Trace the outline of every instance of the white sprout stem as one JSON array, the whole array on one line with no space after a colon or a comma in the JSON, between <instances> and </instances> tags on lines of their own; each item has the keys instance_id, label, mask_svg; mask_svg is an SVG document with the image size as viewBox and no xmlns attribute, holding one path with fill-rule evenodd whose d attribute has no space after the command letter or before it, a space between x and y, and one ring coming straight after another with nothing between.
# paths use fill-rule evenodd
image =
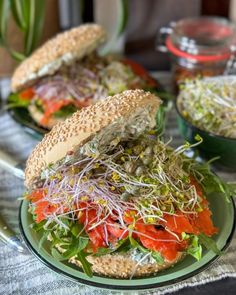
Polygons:
<instances>
[{"instance_id":1,"label":"white sprout stem","mask_svg":"<svg viewBox=\"0 0 236 295\"><path fill-rule=\"evenodd\" d=\"M149 253L147 253L144 257L139 260L135 266L133 271L132 272L131 277L130 275L130 279L132 279L136 272L139 265L149 257L151 256L151 255L150 251Z\"/></svg>"}]
</instances>

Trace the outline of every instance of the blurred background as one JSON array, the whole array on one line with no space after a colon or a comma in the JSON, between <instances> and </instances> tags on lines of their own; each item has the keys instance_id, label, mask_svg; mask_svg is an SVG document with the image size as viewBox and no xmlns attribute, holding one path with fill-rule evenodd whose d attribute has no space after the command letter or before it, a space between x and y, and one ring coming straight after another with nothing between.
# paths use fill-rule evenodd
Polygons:
<instances>
[{"instance_id":1,"label":"blurred background","mask_svg":"<svg viewBox=\"0 0 236 295\"><path fill-rule=\"evenodd\" d=\"M121 0L117 1L103 0L45 0L44 15L42 32L37 44L35 44L33 49L58 32L71 28L85 22L97 22L103 24L108 31L108 35L115 36L116 40L110 40L107 50L123 53L128 57L140 63L150 70L168 70L170 66L169 58L167 54L159 52L155 49L156 36L159 29L164 26L168 25L171 21L176 21L182 18L203 15L208 15L221 16L236 22L236 0L177 0ZM20 51L24 50L24 39L20 33L19 28L11 16L9 16L7 32L7 36L9 43L15 50ZM0 76L10 75L17 63L9 54L9 53L4 47L0 47Z\"/></svg>"}]
</instances>

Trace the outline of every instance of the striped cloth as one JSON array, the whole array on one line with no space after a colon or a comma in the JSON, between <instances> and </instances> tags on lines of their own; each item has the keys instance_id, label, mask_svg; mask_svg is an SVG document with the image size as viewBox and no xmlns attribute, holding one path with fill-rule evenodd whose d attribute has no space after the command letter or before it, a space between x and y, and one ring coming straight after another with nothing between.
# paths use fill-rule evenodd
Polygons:
<instances>
[{"instance_id":1,"label":"striped cloth","mask_svg":"<svg viewBox=\"0 0 236 295\"><path fill-rule=\"evenodd\" d=\"M24 255L17 253L0 242L0 295L29 295L33 294L56 295L90 295L95 294L100 295L121 294L121 292L104 291L81 285L68 280L61 276L51 271L30 254ZM227 277L236 277L236 239L235 237L226 255L220 258L211 268L192 278L178 284L148 292L132 292L132 295L139 294L149 294L151 295L164 294L175 291L188 286L194 286L211 282ZM28 135L12 120L8 114L0 114L0 149L6 151L19 160L25 160L30 152L37 142ZM19 232L18 225L18 208L20 203L19 198L24 190L22 181L7 173L0 169L0 214L7 220L9 225L17 232ZM181 139L178 134L174 112L172 111L168 114L166 137L173 137L173 145L181 143ZM224 178L232 180L236 179L236 174L231 174L221 173ZM4 80L0 82L4 84L2 96L6 96L8 81ZM163 75L158 78L164 78L163 82L167 81L169 76Z\"/></svg>"}]
</instances>

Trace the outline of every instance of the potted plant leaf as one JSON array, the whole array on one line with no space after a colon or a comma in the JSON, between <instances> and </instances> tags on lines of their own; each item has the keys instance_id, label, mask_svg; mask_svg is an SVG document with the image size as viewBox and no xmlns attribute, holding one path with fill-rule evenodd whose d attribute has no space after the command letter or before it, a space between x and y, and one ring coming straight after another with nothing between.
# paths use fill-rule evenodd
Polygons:
<instances>
[{"instance_id":1,"label":"potted plant leaf","mask_svg":"<svg viewBox=\"0 0 236 295\"><path fill-rule=\"evenodd\" d=\"M45 0L0 0L0 45L4 47L12 57L18 61L21 61L32 53L32 52L36 47L39 41L42 34L43 27L45 15ZM11 16L22 35L24 45L23 46L23 51L21 52L12 48L7 33L9 20Z\"/></svg>"}]
</instances>

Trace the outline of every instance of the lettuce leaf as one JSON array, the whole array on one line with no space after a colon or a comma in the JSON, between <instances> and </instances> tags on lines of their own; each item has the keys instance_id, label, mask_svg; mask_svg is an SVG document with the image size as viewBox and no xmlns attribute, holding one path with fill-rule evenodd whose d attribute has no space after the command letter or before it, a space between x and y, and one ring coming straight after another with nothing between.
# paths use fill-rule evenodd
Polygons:
<instances>
[{"instance_id":1,"label":"lettuce leaf","mask_svg":"<svg viewBox=\"0 0 236 295\"><path fill-rule=\"evenodd\" d=\"M201 259L202 255L202 247L199 243L199 239L198 236L194 235L193 234L190 238L190 244L187 250L187 254L191 255L192 256L198 261Z\"/></svg>"},{"instance_id":2,"label":"lettuce leaf","mask_svg":"<svg viewBox=\"0 0 236 295\"><path fill-rule=\"evenodd\" d=\"M19 107L23 108L27 108L29 106L30 102L30 100L25 99L21 99L19 94L17 93L11 93L8 98L7 108L9 108L7 109Z\"/></svg>"},{"instance_id":3,"label":"lettuce leaf","mask_svg":"<svg viewBox=\"0 0 236 295\"><path fill-rule=\"evenodd\" d=\"M203 245L206 249L213 251L214 253L218 255L222 255L223 253L223 252L219 250L215 241L211 238L202 233L201 234L200 233L198 237L199 239L199 243Z\"/></svg>"}]
</instances>

